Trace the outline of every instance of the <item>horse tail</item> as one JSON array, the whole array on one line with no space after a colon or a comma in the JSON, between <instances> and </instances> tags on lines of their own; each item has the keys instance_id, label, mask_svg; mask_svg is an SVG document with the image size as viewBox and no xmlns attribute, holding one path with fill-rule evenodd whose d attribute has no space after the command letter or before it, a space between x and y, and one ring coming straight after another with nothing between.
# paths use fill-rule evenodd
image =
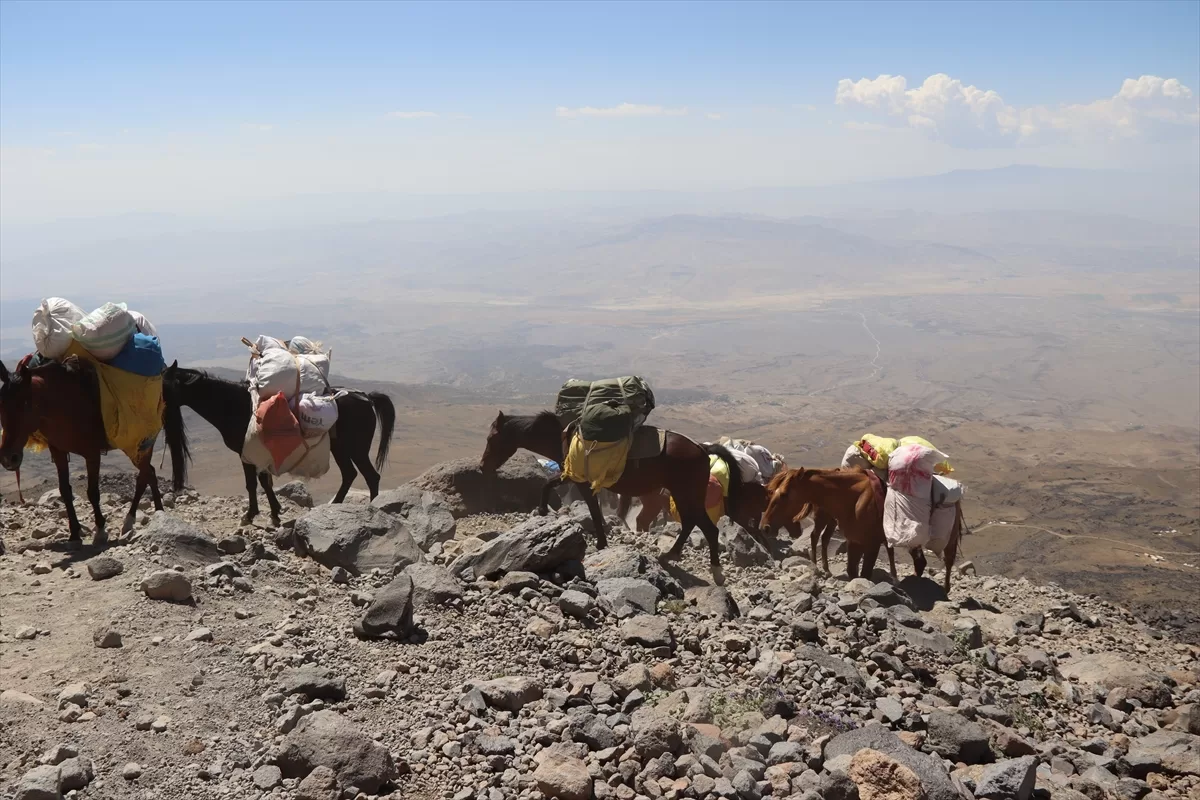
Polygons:
<instances>
[{"instance_id":1,"label":"horse tail","mask_svg":"<svg viewBox=\"0 0 1200 800\"><path fill-rule=\"evenodd\" d=\"M740 467L738 462L726 447L716 444L710 444L705 447L706 453L718 456L726 465L729 471L728 491L725 512L731 519L735 519L738 512L742 484Z\"/></svg>"},{"instance_id":2,"label":"horse tail","mask_svg":"<svg viewBox=\"0 0 1200 800\"><path fill-rule=\"evenodd\" d=\"M182 405L172 391L165 391L164 396L164 409L163 420L165 440L171 454L173 477L173 487L176 492L183 489L186 483L188 462L192 459L185 424L182 413Z\"/></svg>"},{"instance_id":3,"label":"horse tail","mask_svg":"<svg viewBox=\"0 0 1200 800\"><path fill-rule=\"evenodd\" d=\"M390 397L386 394L379 392L366 393L371 402L381 425L381 436L376 457L374 463L376 470L382 471L388 457L390 442L394 428L396 415L394 405Z\"/></svg>"}]
</instances>

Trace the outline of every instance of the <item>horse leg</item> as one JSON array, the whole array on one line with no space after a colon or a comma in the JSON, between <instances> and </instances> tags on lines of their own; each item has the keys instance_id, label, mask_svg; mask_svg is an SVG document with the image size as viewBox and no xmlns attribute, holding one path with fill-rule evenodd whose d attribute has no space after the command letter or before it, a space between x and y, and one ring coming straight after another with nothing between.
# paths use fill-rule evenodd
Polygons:
<instances>
[{"instance_id":1,"label":"horse leg","mask_svg":"<svg viewBox=\"0 0 1200 800\"><path fill-rule=\"evenodd\" d=\"M894 548L888 545L886 548L889 564L890 575L893 583L899 582L895 564L895 557Z\"/></svg>"},{"instance_id":2,"label":"horse leg","mask_svg":"<svg viewBox=\"0 0 1200 800\"><path fill-rule=\"evenodd\" d=\"M956 560L959 541L961 534L960 515L960 519L956 521L949 541L942 552L942 558L945 568L945 573L943 581L943 587L948 597L949 596L952 569Z\"/></svg>"},{"instance_id":3,"label":"horse leg","mask_svg":"<svg viewBox=\"0 0 1200 800\"><path fill-rule=\"evenodd\" d=\"M98 547L106 544L108 539L105 524L105 519L102 513L100 500L99 475L101 457L99 452L85 458L87 474L87 495L93 509L95 522L95 531L93 537L93 545ZM136 508L136 501L133 506Z\"/></svg>"},{"instance_id":4,"label":"horse leg","mask_svg":"<svg viewBox=\"0 0 1200 800\"><path fill-rule=\"evenodd\" d=\"M710 567L714 584L718 586L724 585L724 577L719 555L719 530L707 513L702 513L696 521L707 541L710 557Z\"/></svg>"},{"instance_id":5,"label":"horse leg","mask_svg":"<svg viewBox=\"0 0 1200 800\"><path fill-rule=\"evenodd\" d=\"M591 516L595 529L598 550L604 550L607 546L605 524L598 499L596 495L588 484L581 483L577 485L583 495Z\"/></svg>"},{"instance_id":6,"label":"horse leg","mask_svg":"<svg viewBox=\"0 0 1200 800\"><path fill-rule=\"evenodd\" d=\"M163 511L164 508L156 472L153 466L149 456L146 456L146 464L148 471L147 479L153 503L156 511Z\"/></svg>"},{"instance_id":7,"label":"horse leg","mask_svg":"<svg viewBox=\"0 0 1200 800\"><path fill-rule=\"evenodd\" d=\"M538 513L541 516L547 516L549 512L549 498L553 490L557 489L562 483L562 478L560 476L548 480L543 488Z\"/></svg>"},{"instance_id":8,"label":"horse leg","mask_svg":"<svg viewBox=\"0 0 1200 800\"><path fill-rule=\"evenodd\" d=\"M69 468L69 454L52 447L50 449L52 459L56 467L61 498L67 510L70 535L69 542L74 543L82 543L82 532L73 503L73 494L70 483Z\"/></svg>"},{"instance_id":9,"label":"horse leg","mask_svg":"<svg viewBox=\"0 0 1200 800\"><path fill-rule=\"evenodd\" d=\"M248 495L248 509L241 521L241 525L249 525L258 514L259 510L257 495L256 477L255 476L256 471L253 465L243 462L245 484Z\"/></svg>"},{"instance_id":10,"label":"horse leg","mask_svg":"<svg viewBox=\"0 0 1200 800\"><path fill-rule=\"evenodd\" d=\"M281 506L273 490L273 480L270 474L265 471L258 473L258 481L266 495L271 512L271 521L274 527L280 527Z\"/></svg>"},{"instance_id":11,"label":"horse leg","mask_svg":"<svg viewBox=\"0 0 1200 800\"><path fill-rule=\"evenodd\" d=\"M828 552L829 546L835 527L833 521L827 521L822 532L821 539L821 555L823 570L826 575L832 575L828 560Z\"/></svg>"},{"instance_id":12,"label":"horse leg","mask_svg":"<svg viewBox=\"0 0 1200 800\"><path fill-rule=\"evenodd\" d=\"M876 542L866 546L863 550L863 561L862 576L873 581L873 573L876 560L877 560L881 543Z\"/></svg>"},{"instance_id":13,"label":"horse leg","mask_svg":"<svg viewBox=\"0 0 1200 800\"><path fill-rule=\"evenodd\" d=\"M121 530L121 535L126 535L132 532L136 519L137 511L148 482L145 467L149 461L149 455L142 462L138 464L138 470L134 494L131 506L123 522Z\"/></svg>"},{"instance_id":14,"label":"horse leg","mask_svg":"<svg viewBox=\"0 0 1200 800\"><path fill-rule=\"evenodd\" d=\"M370 438L361 452L354 454L352 458L354 464L362 475L368 487L370 499L374 500L378 495L381 476L372 464L369 455Z\"/></svg>"},{"instance_id":15,"label":"horse leg","mask_svg":"<svg viewBox=\"0 0 1200 800\"><path fill-rule=\"evenodd\" d=\"M631 506L632 499L629 495L623 494L619 494L616 512L616 515L624 522Z\"/></svg>"},{"instance_id":16,"label":"horse leg","mask_svg":"<svg viewBox=\"0 0 1200 800\"><path fill-rule=\"evenodd\" d=\"M861 550L858 545L848 541L847 550L847 574L848 578L853 579L859 577L859 565L862 558Z\"/></svg>"},{"instance_id":17,"label":"horse leg","mask_svg":"<svg viewBox=\"0 0 1200 800\"><path fill-rule=\"evenodd\" d=\"M822 531L822 526L815 521L810 533L810 560L816 565L820 535ZM823 552L825 568L825 573L828 573L827 554Z\"/></svg>"},{"instance_id":18,"label":"horse leg","mask_svg":"<svg viewBox=\"0 0 1200 800\"><path fill-rule=\"evenodd\" d=\"M921 548L917 547L910 551L914 566L914 570L917 577L922 577L927 565L927 560Z\"/></svg>"},{"instance_id":19,"label":"horse leg","mask_svg":"<svg viewBox=\"0 0 1200 800\"><path fill-rule=\"evenodd\" d=\"M695 525L694 521L690 517L681 521L681 530L670 550L661 557L662 561L670 562L678 560L682 555L685 546Z\"/></svg>"},{"instance_id":20,"label":"horse leg","mask_svg":"<svg viewBox=\"0 0 1200 800\"><path fill-rule=\"evenodd\" d=\"M330 503L339 503L346 498L346 493L350 491L350 483L354 482L355 477L359 477L358 470L354 470L354 460L344 446L341 438L336 438L330 445L330 449L334 455L334 460L337 464L337 469L342 470L342 485L337 487L337 491Z\"/></svg>"}]
</instances>

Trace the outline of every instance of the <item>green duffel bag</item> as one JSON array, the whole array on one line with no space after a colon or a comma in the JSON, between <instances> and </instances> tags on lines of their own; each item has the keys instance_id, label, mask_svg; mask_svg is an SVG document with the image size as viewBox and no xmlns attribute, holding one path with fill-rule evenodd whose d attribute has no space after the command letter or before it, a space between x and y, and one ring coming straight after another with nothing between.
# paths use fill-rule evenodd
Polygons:
<instances>
[{"instance_id":1,"label":"green duffel bag","mask_svg":"<svg viewBox=\"0 0 1200 800\"><path fill-rule=\"evenodd\" d=\"M609 442L619 441L633 433L634 421L634 413L628 405L612 401L601 403L592 403L584 410L580 420L580 434L586 441Z\"/></svg>"},{"instance_id":2,"label":"green duffel bag","mask_svg":"<svg viewBox=\"0 0 1200 800\"><path fill-rule=\"evenodd\" d=\"M633 415L635 425L640 425L655 407L653 392L645 380L636 375L595 381L573 379L565 383L558 394L554 411L564 425L578 421L585 408L595 404L614 403L627 405Z\"/></svg>"}]
</instances>

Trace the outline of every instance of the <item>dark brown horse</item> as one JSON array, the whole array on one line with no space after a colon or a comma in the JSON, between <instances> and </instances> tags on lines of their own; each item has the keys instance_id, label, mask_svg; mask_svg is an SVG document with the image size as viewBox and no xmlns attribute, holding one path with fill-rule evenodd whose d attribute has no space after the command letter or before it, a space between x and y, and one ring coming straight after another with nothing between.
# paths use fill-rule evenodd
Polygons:
<instances>
[{"instance_id":1,"label":"dark brown horse","mask_svg":"<svg viewBox=\"0 0 1200 800\"><path fill-rule=\"evenodd\" d=\"M172 457L174 487L177 491L185 485L190 451L181 408L188 406L217 429L227 447L240 456L253 410L247 382L227 381L198 370L181 368L176 361L164 371L164 436ZM341 473L342 482L332 502L341 504L359 472L364 476L372 500L378 495L380 475L387 458L395 421L395 410L391 399L384 393L351 391L337 398L338 418L331 431L331 454ZM259 514L255 467L242 461L249 507L241 521L247 525ZM272 478L266 471L256 474L269 502L273 526L280 526L281 507L274 492ZM368 453L375 434L377 418L381 432L374 465Z\"/></svg>"},{"instance_id":2,"label":"dark brown horse","mask_svg":"<svg viewBox=\"0 0 1200 800\"><path fill-rule=\"evenodd\" d=\"M75 511L69 472L69 455L73 453L83 457L87 468L87 496L93 508L95 520L94 545L101 546L107 541L104 517L100 508L99 469L102 454L110 449L100 408L98 379L92 363L72 356L63 362L49 362L30 368L26 357L11 374L0 362L0 425L4 429L0 441L0 467L17 472L22 464L24 449L33 434L38 433L46 442L57 471L60 493L68 514L71 543L82 542L82 529ZM152 449L142 453L132 505L124 521L122 532L126 533L133 529L137 509L145 489L149 485L156 510L163 509L156 475L152 463Z\"/></svg>"},{"instance_id":3,"label":"dark brown horse","mask_svg":"<svg viewBox=\"0 0 1200 800\"><path fill-rule=\"evenodd\" d=\"M705 511L705 499L710 471L708 454L713 453L726 462L732 475L739 474L737 461L724 447L717 445L702 446L680 434L668 431L663 452L654 457L628 460L621 477L610 489L619 495L638 496L650 495L666 489L674 499L681 518L682 530L675 543L663 559L672 560L679 558L693 528L699 527L704 534L709 547L710 565L715 583L724 582L719 560L718 530ZM561 462L570 440L571 430L564 430L556 415L549 411L532 417L516 417L499 414L490 431L481 461L481 469L486 473L494 472L520 447ZM595 527L598 550L607 547L605 526L598 500L588 484L576 483L586 501ZM740 487L733 481L726 504L731 513L736 513Z\"/></svg>"}]
</instances>

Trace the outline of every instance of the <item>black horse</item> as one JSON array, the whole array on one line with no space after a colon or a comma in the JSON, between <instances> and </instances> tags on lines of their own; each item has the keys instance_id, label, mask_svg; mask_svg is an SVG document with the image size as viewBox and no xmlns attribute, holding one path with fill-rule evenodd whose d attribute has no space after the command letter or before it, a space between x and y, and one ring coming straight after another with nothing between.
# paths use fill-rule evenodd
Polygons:
<instances>
[{"instance_id":1,"label":"black horse","mask_svg":"<svg viewBox=\"0 0 1200 800\"><path fill-rule=\"evenodd\" d=\"M182 368L175 362L163 372L164 418L165 439L171 454L175 491L184 487L190 452L182 412L182 406L188 406L217 429L227 447L240 456L253 411L248 383L225 380L198 370ZM342 474L342 483L332 502L341 503L360 470L373 499L377 496L380 479L379 471L386 461L395 421L395 410L391 399L384 393L351 391L337 399L338 418L331 432L330 446L332 455ZM242 524L249 524L259 512L254 465L243 462L249 506ZM258 472L258 480L268 499L273 523L278 527L281 508L274 492L270 473ZM381 438L373 466L369 456L377 418L381 426Z\"/></svg>"}]
</instances>

